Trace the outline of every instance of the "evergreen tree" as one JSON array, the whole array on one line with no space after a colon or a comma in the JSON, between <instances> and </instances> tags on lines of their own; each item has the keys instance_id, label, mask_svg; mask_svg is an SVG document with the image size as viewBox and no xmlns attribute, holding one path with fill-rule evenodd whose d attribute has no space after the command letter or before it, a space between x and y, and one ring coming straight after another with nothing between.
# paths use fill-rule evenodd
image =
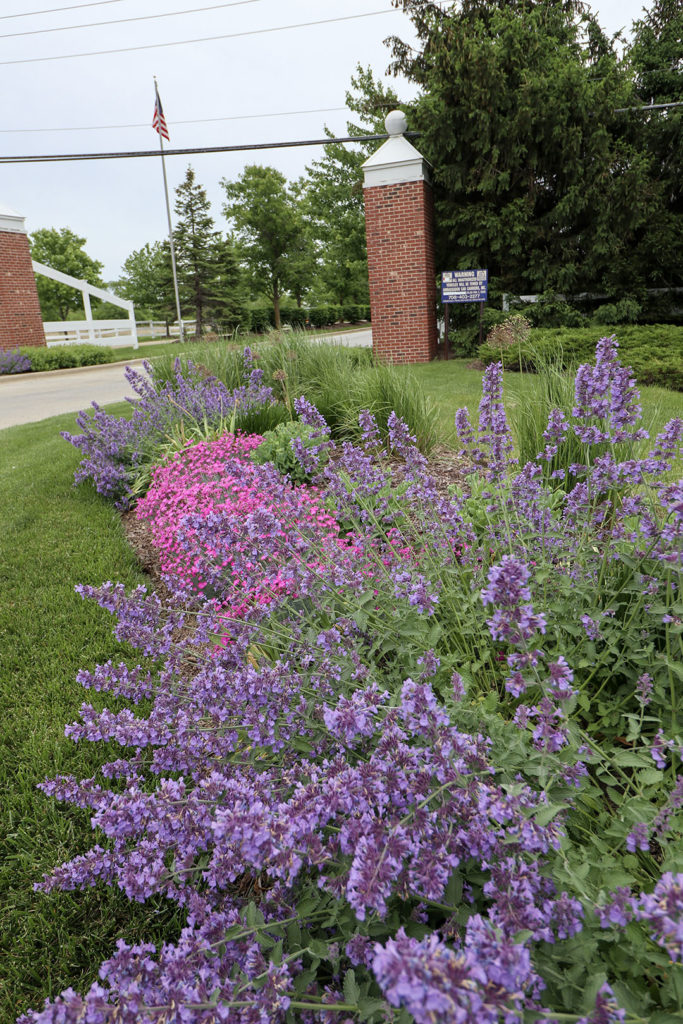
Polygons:
<instances>
[{"instance_id":1,"label":"evergreen tree","mask_svg":"<svg viewBox=\"0 0 683 1024\"><path fill-rule=\"evenodd\" d=\"M173 234L176 253L177 276L194 309L197 336L201 336L204 319L213 289L216 266L216 248L220 234L215 230L214 221L209 212L210 205L205 188L196 181L195 171L189 166L184 180L176 189L175 213L177 218Z\"/></svg>"},{"instance_id":2,"label":"evergreen tree","mask_svg":"<svg viewBox=\"0 0 683 1024\"><path fill-rule=\"evenodd\" d=\"M683 286L683 115L682 106L649 111L630 111L624 115L636 143L647 156L651 212L643 231L638 250L639 263L651 286ZM634 38L628 55L633 68L636 99L632 103L645 105L683 102L683 8L679 0L654 0L650 8L634 25Z\"/></svg>"},{"instance_id":3,"label":"evergreen tree","mask_svg":"<svg viewBox=\"0 0 683 1024\"><path fill-rule=\"evenodd\" d=\"M337 303L368 303L368 288L362 163L381 143L376 142L351 146L334 142L324 147L324 159L312 162L302 183L303 200L311 230L318 244L319 258L318 277L324 291L332 295ZM371 69L358 66L350 84L356 92L346 91L346 106L359 116L357 123L347 122L347 135L381 134L385 132L384 121L385 115L399 103L395 91L386 88L375 79Z\"/></svg>"},{"instance_id":4,"label":"evergreen tree","mask_svg":"<svg viewBox=\"0 0 683 1024\"><path fill-rule=\"evenodd\" d=\"M633 244L649 215L647 158L623 132L622 116L614 110L627 105L632 93L629 70L586 6L577 0L465 0L446 9L425 0L393 0L409 13L422 46L416 51L398 39L391 40L394 69L422 87L413 125L423 132L419 147L434 167L438 265L443 268L487 267L502 290L516 292L624 290L632 285Z\"/></svg>"}]
</instances>

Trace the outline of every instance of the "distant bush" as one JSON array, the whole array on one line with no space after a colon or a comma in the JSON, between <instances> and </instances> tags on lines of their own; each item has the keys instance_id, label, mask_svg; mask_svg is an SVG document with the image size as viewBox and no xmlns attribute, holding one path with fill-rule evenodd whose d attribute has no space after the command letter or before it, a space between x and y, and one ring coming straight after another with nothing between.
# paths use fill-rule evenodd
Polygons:
<instances>
[{"instance_id":1,"label":"distant bush","mask_svg":"<svg viewBox=\"0 0 683 1024\"><path fill-rule=\"evenodd\" d=\"M342 307L342 320L352 323L356 323L360 319L359 312L360 307L356 304L344 304Z\"/></svg>"},{"instance_id":2,"label":"distant bush","mask_svg":"<svg viewBox=\"0 0 683 1024\"><path fill-rule=\"evenodd\" d=\"M34 372L70 368L111 363L120 358L116 351L109 347L84 344L82 345L65 345L52 348L23 348L19 351L30 359L30 370Z\"/></svg>"},{"instance_id":3,"label":"distant bush","mask_svg":"<svg viewBox=\"0 0 683 1024\"><path fill-rule=\"evenodd\" d=\"M301 328L305 327L307 316L307 312L305 308L301 307L296 307L298 308L288 309L282 313L282 320L294 328Z\"/></svg>"},{"instance_id":4,"label":"distant bush","mask_svg":"<svg viewBox=\"0 0 683 1024\"><path fill-rule=\"evenodd\" d=\"M541 294L535 303L525 306L524 313L534 327L579 327L587 325L587 317L553 292Z\"/></svg>"},{"instance_id":5,"label":"distant bush","mask_svg":"<svg viewBox=\"0 0 683 1024\"><path fill-rule=\"evenodd\" d=\"M638 320L642 310L641 306L635 299L626 297L615 303L602 305L595 310L592 319L594 323L602 325L610 325L633 324Z\"/></svg>"},{"instance_id":6,"label":"distant bush","mask_svg":"<svg viewBox=\"0 0 683 1024\"><path fill-rule=\"evenodd\" d=\"M5 375L29 372L31 369L31 362L29 358L18 350L12 351L4 351L0 352L0 375Z\"/></svg>"},{"instance_id":7,"label":"distant bush","mask_svg":"<svg viewBox=\"0 0 683 1024\"><path fill-rule=\"evenodd\" d=\"M640 383L683 391L683 327L672 325L624 325L619 328L618 337L622 362L631 366ZM505 369L534 371L538 357L555 359L565 368L572 368L589 359L595 346L597 331L594 326L580 329L534 329L526 343L503 350L484 343L478 350L479 359L488 364L502 360Z\"/></svg>"},{"instance_id":8,"label":"distant bush","mask_svg":"<svg viewBox=\"0 0 683 1024\"><path fill-rule=\"evenodd\" d=\"M253 333L264 333L274 326L274 311L269 308L254 308L249 311L250 317L250 328Z\"/></svg>"},{"instance_id":9,"label":"distant bush","mask_svg":"<svg viewBox=\"0 0 683 1024\"><path fill-rule=\"evenodd\" d=\"M332 326L339 321L341 317L341 308L338 306L329 305L327 306L311 307L308 311L308 316L311 326L316 327Z\"/></svg>"}]
</instances>

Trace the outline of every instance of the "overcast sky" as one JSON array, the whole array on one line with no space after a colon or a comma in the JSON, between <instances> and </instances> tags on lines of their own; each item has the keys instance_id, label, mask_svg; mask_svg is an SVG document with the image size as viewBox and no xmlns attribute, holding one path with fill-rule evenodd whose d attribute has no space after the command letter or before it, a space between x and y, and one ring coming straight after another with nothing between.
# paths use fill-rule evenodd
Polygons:
<instances>
[{"instance_id":1,"label":"overcast sky","mask_svg":"<svg viewBox=\"0 0 683 1024\"><path fill-rule=\"evenodd\" d=\"M155 149L159 138L150 126L154 105L153 78L156 74L173 147L214 146L323 137L325 124L337 134L345 134L347 113L340 108L358 62L383 77L389 59L383 40L392 33L413 42L409 19L384 0L234 0L90 0L2 0L0 7L0 151L9 155ZM26 216L27 229L67 226L87 240L86 251L104 264L104 279L115 279L127 254L167 234L160 161L148 159L0 166L0 202ZM221 177L236 178L246 164L258 162L273 165L293 179L322 151L310 148L248 153L167 158L170 195L191 162L208 193L217 226L223 229ZM642 13L643 0L599 0L591 5L610 34L626 28ZM391 80L399 95L407 99L415 93L409 83ZM66 55L127 48L123 52L54 59ZM191 9L193 13L144 20L148 16ZM341 18L350 19L316 26L301 23ZM278 26L296 26L282 31L263 32ZM179 40L183 45L157 46Z\"/></svg>"}]
</instances>

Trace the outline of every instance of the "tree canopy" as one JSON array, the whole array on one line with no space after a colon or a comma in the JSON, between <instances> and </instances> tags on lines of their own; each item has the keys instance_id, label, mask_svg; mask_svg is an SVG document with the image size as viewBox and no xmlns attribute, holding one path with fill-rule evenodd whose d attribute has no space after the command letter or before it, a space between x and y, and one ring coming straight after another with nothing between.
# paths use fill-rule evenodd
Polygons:
<instances>
[{"instance_id":1,"label":"tree canopy","mask_svg":"<svg viewBox=\"0 0 683 1024\"><path fill-rule=\"evenodd\" d=\"M302 211L297 201L296 191L276 168L249 164L236 181L220 180L228 199L223 208L225 215L234 226L241 254L250 271L253 286L270 297L273 303L276 328L280 327L280 302L283 292L295 282L301 261L310 243Z\"/></svg>"},{"instance_id":2,"label":"tree canopy","mask_svg":"<svg viewBox=\"0 0 683 1024\"><path fill-rule=\"evenodd\" d=\"M31 253L33 259L54 269L94 285L102 286L100 275L104 265L89 256L85 251L86 239L76 235L68 226L60 229L52 228L39 228L29 236ZM70 312L82 307L82 295L77 289L60 283L42 275L37 275L36 283L43 319L47 321L66 320Z\"/></svg>"}]
</instances>

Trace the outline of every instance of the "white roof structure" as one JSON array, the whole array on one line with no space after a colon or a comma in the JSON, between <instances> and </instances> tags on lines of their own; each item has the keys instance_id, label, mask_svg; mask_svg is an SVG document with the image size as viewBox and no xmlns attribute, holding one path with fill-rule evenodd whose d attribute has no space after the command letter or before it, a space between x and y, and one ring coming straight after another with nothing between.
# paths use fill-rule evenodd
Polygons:
<instances>
[{"instance_id":1,"label":"white roof structure","mask_svg":"<svg viewBox=\"0 0 683 1024\"><path fill-rule=\"evenodd\" d=\"M0 231L5 232L26 233L25 224L25 218L21 215L0 202Z\"/></svg>"},{"instance_id":2,"label":"white roof structure","mask_svg":"<svg viewBox=\"0 0 683 1024\"><path fill-rule=\"evenodd\" d=\"M400 110L390 111L385 120L385 125L390 138L363 164L365 188L420 180L429 181L429 163L403 135L407 128L407 122L405 116Z\"/></svg>"}]
</instances>

